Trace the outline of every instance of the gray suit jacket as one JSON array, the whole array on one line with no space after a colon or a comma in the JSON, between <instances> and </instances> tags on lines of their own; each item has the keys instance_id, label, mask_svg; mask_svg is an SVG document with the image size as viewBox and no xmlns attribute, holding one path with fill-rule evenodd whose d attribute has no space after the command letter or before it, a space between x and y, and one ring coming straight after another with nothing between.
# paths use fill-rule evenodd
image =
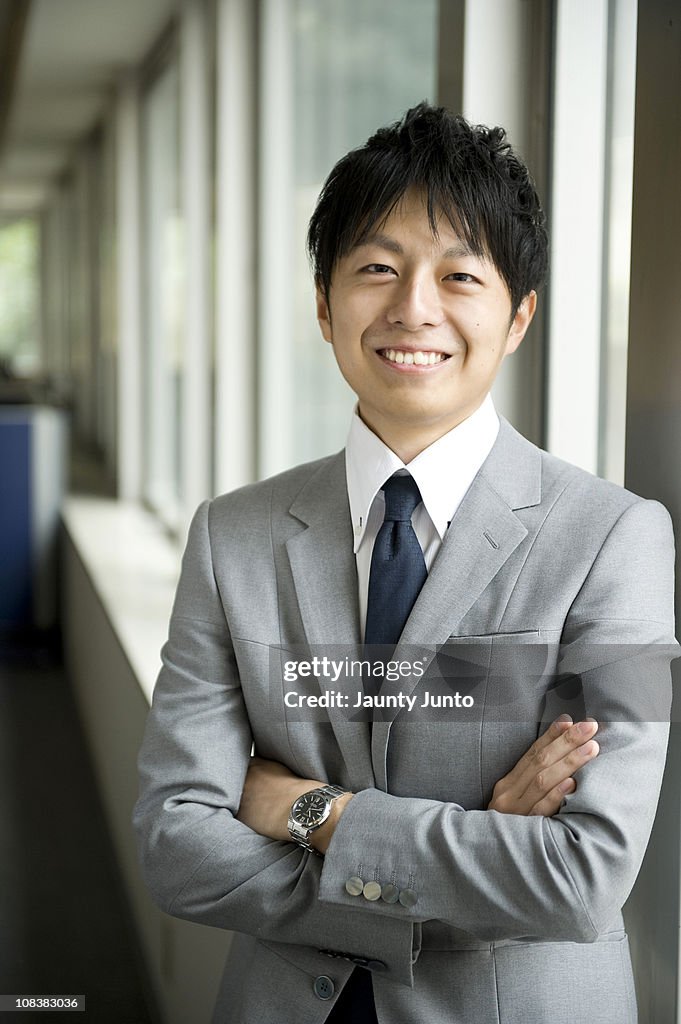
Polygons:
<instances>
[{"instance_id":1,"label":"gray suit jacket","mask_svg":"<svg viewBox=\"0 0 681 1024\"><path fill-rule=\"evenodd\" d=\"M315 1024L324 1020L357 959L371 962L379 1022L629 1024L637 1019L631 967L620 910L638 873L654 817L665 758L670 695L669 660L673 636L673 536L665 508L575 468L531 445L503 419L498 439L458 510L405 629L395 658L424 646L438 650L456 679L476 696L474 713L442 714L394 709L372 729L333 707L317 721L285 706L275 646L358 651L357 577L342 452L203 504L194 519L140 760L141 793L134 817L146 881L158 905L170 914L237 931L215 1013L215 1021L248 1024ZM235 819L253 742L258 755L280 761L302 777L327 779L357 793L343 814L325 859L257 835ZM485 811L495 784L575 692L575 711L599 718L601 754L578 774L578 787L552 819ZM416 893L413 907L350 895L344 882L354 875ZM627 655L651 643L659 657L642 665ZM331 979L332 999L320 999L313 984L320 975ZM540 647L545 673L524 657ZM308 691L320 693L320 682L307 678Z\"/></svg>"}]
</instances>

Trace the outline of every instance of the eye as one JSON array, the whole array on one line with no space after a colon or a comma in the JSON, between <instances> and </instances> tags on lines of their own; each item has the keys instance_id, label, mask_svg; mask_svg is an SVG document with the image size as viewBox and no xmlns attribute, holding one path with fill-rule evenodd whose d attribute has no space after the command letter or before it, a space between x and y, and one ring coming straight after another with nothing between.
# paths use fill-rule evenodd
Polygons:
<instances>
[{"instance_id":1,"label":"eye","mask_svg":"<svg viewBox=\"0 0 681 1024\"><path fill-rule=\"evenodd\" d=\"M458 272L448 275L447 276L446 280L454 280L458 282L467 283L471 283L475 281L475 278L470 274L463 272Z\"/></svg>"},{"instance_id":2,"label":"eye","mask_svg":"<svg viewBox=\"0 0 681 1024\"><path fill-rule=\"evenodd\" d=\"M362 268L362 270L371 274L384 275L384 274L394 272L390 266L378 263L373 263Z\"/></svg>"}]
</instances>

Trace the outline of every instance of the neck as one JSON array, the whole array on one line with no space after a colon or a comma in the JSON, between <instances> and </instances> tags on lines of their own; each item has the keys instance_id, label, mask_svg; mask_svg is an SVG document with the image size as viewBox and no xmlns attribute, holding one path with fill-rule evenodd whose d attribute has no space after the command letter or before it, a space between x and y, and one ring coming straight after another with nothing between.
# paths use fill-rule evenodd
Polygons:
<instances>
[{"instance_id":1,"label":"neck","mask_svg":"<svg viewBox=\"0 0 681 1024\"><path fill-rule=\"evenodd\" d=\"M359 416L370 430L407 465L427 448L472 415L480 405L461 411L459 416L454 416L445 423L431 424L423 424L414 427L408 424L394 424L382 423L379 418L369 416L358 406Z\"/></svg>"}]
</instances>

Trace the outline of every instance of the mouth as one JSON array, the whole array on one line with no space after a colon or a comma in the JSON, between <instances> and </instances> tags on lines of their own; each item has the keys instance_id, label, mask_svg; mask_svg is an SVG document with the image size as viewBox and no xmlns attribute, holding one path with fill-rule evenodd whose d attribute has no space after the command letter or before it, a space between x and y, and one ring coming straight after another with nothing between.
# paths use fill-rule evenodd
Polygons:
<instances>
[{"instance_id":1,"label":"mouth","mask_svg":"<svg viewBox=\"0 0 681 1024\"><path fill-rule=\"evenodd\" d=\"M413 371L416 367L421 370L438 366L450 358L448 354L433 350L412 350L387 348L377 350L377 354L386 362L397 368L403 369L407 368Z\"/></svg>"}]
</instances>

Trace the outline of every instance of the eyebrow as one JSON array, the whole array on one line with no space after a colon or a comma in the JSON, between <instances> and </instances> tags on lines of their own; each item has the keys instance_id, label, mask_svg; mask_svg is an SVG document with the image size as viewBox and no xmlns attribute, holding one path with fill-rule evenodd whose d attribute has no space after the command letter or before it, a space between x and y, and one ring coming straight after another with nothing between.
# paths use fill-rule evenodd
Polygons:
<instances>
[{"instance_id":1,"label":"eyebrow","mask_svg":"<svg viewBox=\"0 0 681 1024\"><path fill-rule=\"evenodd\" d=\"M404 250L400 243L389 236L379 233L373 233L361 242L352 247L355 249L371 246L375 246L399 255L404 255ZM471 249L461 242L460 243L447 249L441 254L441 258L448 259L455 259L472 255Z\"/></svg>"}]
</instances>

